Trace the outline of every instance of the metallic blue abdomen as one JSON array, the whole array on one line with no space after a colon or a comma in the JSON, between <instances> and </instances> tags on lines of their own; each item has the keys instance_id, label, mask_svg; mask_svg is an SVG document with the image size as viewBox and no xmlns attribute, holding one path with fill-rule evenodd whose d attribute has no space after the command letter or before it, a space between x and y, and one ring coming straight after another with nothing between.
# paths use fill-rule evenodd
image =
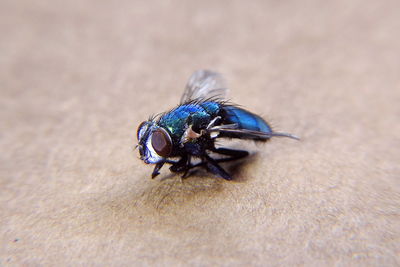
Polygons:
<instances>
[{"instance_id":1,"label":"metallic blue abdomen","mask_svg":"<svg viewBox=\"0 0 400 267\"><path fill-rule=\"evenodd\" d=\"M240 129L245 129L254 131L258 131L268 133L272 132L271 128L266 121L259 116L243 109L237 107L231 106L224 107L225 115L224 120L224 124L237 124Z\"/></svg>"}]
</instances>

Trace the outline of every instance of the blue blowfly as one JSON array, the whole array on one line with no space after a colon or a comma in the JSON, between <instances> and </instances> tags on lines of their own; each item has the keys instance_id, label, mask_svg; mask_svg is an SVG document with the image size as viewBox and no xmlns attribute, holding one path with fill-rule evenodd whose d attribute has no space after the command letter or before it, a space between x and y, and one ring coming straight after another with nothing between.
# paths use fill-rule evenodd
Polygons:
<instances>
[{"instance_id":1,"label":"blue blowfly","mask_svg":"<svg viewBox=\"0 0 400 267\"><path fill-rule=\"evenodd\" d=\"M225 100L227 89L223 78L217 73L205 70L200 70L193 73L187 84L178 106L167 112L158 115L140 124L137 131L138 147L141 159L148 164L156 164L152 173L152 178L156 177L164 164L171 164L170 170L175 173L183 173L182 177L187 176L190 170L196 167L204 167L210 172L228 180L233 179L218 163L240 159L249 155L248 151L216 147L215 141L220 138L232 138L253 140L259 142L264 142L273 137L286 137L299 139L295 136L287 133L280 133L272 131L271 126L259 116L235 105L230 103ZM210 156L210 153L224 155L217 159ZM194 164L191 158L197 158L199 162Z\"/></svg>"}]
</instances>

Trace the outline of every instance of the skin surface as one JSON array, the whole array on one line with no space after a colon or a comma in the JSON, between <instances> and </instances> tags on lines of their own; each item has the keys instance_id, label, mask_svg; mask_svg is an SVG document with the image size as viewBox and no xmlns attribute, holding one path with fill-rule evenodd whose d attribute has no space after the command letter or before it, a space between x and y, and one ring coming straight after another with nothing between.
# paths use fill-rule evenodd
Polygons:
<instances>
[{"instance_id":1,"label":"skin surface","mask_svg":"<svg viewBox=\"0 0 400 267\"><path fill-rule=\"evenodd\" d=\"M399 16L400 2L363 0L345 1L159 1L122 1L117 3L98 1L7 1L0 1L0 122L0 266L123 266L144 265L167 266L198 265L315 266L398 266L400 249L400 55ZM301 136L301 142L283 138L275 138L262 145L246 142L224 143L224 147L247 150L253 152L247 160L223 165L236 179L229 182L201 171L183 181L164 168L154 181L150 177L153 167L143 163L134 150L137 126L151 114L165 111L178 104L184 85L192 72L203 67L224 73L231 89L231 100L267 119L277 131L289 132Z\"/></svg>"}]
</instances>

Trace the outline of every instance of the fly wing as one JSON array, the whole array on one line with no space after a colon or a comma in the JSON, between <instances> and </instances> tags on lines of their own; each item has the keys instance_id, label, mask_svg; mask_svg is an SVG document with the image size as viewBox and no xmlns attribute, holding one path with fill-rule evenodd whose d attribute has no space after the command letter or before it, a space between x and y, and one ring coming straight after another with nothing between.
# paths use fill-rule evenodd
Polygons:
<instances>
[{"instance_id":1,"label":"fly wing","mask_svg":"<svg viewBox=\"0 0 400 267\"><path fill-rule=\"evenodd\" d=\"M186 86L183 94L180 101L180 104L183 104L193 100L200 99L214 98L223 99L226 97L228 89L227 89L225 81L221 75L217 73L207 70L198 70L192 74Z\"/></svg>"},{"instance_id":2,"label":"fly wing","mask_svg":"<svg viewBox=\"0 0 400 267\"><path fill-rule=\"evenodd\" d=\"M245 129L241 128L236 124L227 124L225 125L215 126L207 130L211 133L216 133L220 136L223 137L238 138L243 139L266 140L272 137L286 137L298 140L300 140L300 138L294 135L288 133L274 132L267 132Z\"/></svg>"}]
</instances>

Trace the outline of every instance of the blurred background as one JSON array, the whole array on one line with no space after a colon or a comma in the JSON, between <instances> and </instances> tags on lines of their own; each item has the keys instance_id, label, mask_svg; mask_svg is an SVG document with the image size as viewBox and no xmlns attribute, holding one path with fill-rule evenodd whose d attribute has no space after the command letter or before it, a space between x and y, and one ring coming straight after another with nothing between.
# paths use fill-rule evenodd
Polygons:
<instances>
[{"instance_id":1,"label":"blurred background","mask_svg":"<svg viewBox=\"0 0 400 267\"><path fill-rule=\"evenodd\" d=\"M178 265L351 265L394 266L399 264L400 213L399 154L400 140L400 25L398 1L206 1L59 1L1 0L0 5L0 163L0 265ZM151 114L165 111L177 105L186 82L192 72L204 68L221 72L229 82L231 100L264 117L278 130L302 136L302 142L278 139L261 146L245 143L239 145L256 154L235 171L236 181L230 183L211 176L194 176L182 181L164 169L159 180L150 180L151 167L140 161L134 147L136 143L136 127Z\"/></svg>"}]
</instances>

